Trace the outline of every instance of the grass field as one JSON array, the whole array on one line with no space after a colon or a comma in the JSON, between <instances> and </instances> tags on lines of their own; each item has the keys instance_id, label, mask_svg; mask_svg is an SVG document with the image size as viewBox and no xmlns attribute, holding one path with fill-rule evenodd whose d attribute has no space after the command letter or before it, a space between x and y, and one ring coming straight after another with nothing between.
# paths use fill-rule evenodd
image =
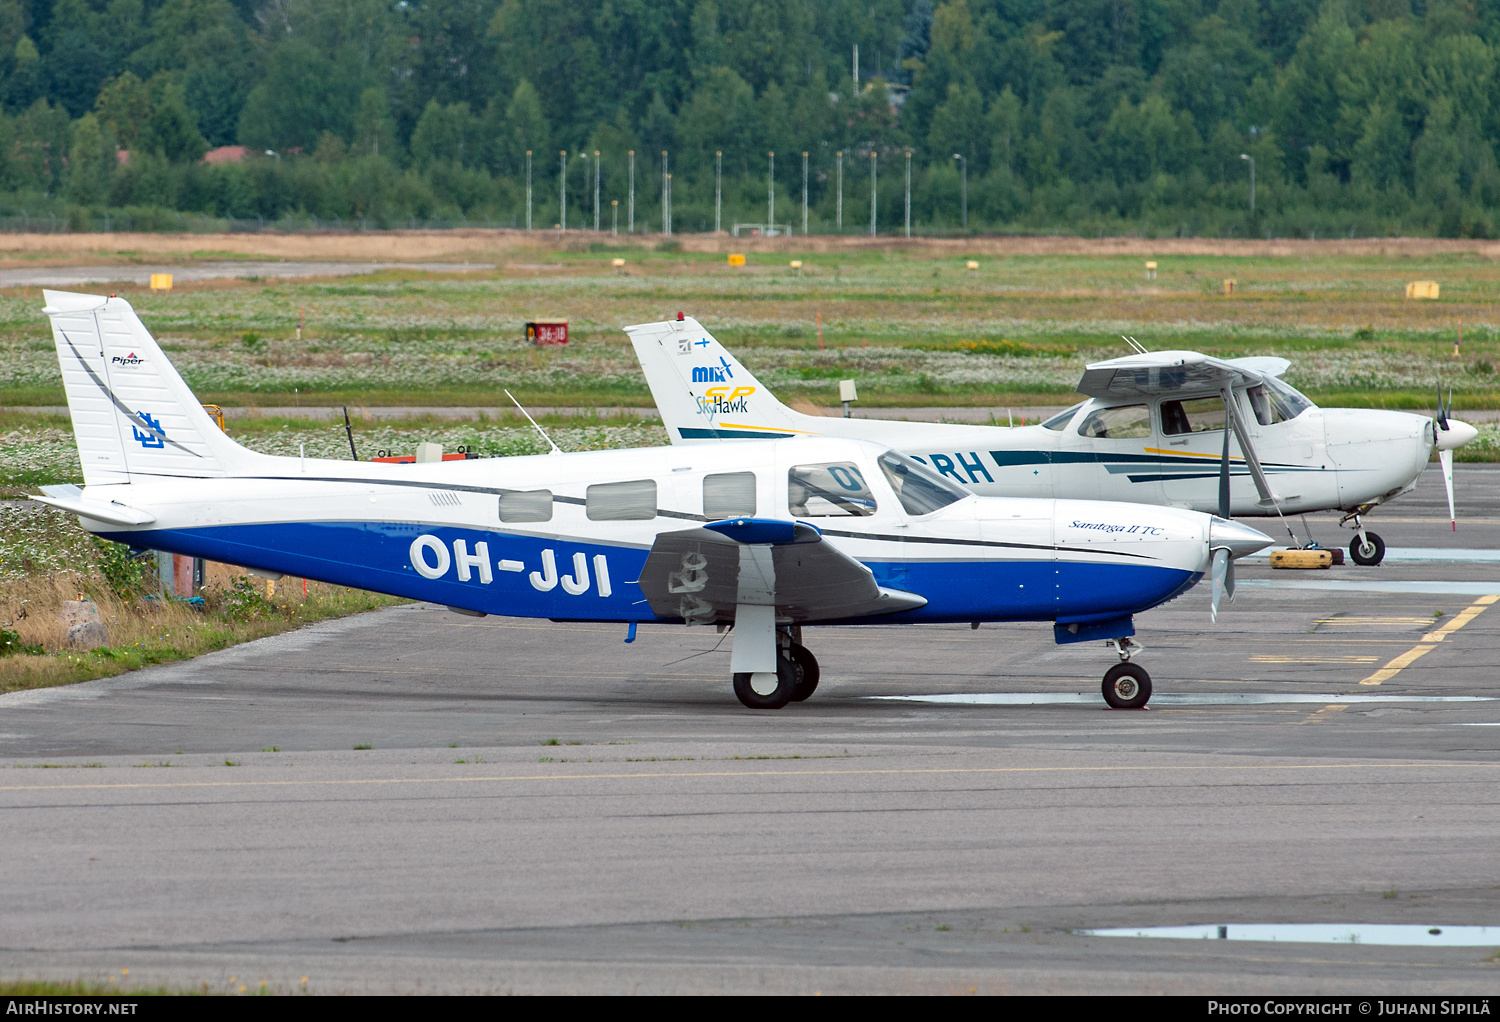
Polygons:
<instances>
[{"instance_id":1,"label":"grass field","mask_svg":"<svg viewBox=\"0 0 1500 1022\"><path fill-rule=\"evenodd\" d=\"M789 395L832 404L839 378L856 378L866 405L1064 404L1085 362L1124 354L1123 333L1153 348L1186 348L1227 355L1276 353L1294 361L1287 378L1322 404L1430 408L1438 386L1454 388L1459 408L1500 406L1495 302L1500 266L1487 252L1414 243L1391 256L1300 244L1285 254L1205 254L1159 255L1156 280L1145 280L1142 255L1102 243L1097 256L1038 251L984 254L984 245L826 251L828 239L813 238L801 252L792 238L777 251L750 252L750 266L731 270L722 254L598 243L550 249L499 242L456 254L497 263L495 271L451 275L398 271L342 280L230 281L191 285L164 296L120 285L203 400L232 405L499 405L504 387L533 404L647 406L651 400L620 327L689 311L735 349L767 384ZM0 405L61 404L57 368L36 289L0 291ZM567 316L575 339L565 350L529 348L522 338L524 321L542 314ZM1441 282L1441 301L1407 301L1403 284L1419 278ZM126 250L88 260L140 264L141 252ZM1462 358L1452 357L1460 320L1465 331ZM32 251L12 260L34 267L43 257ZM58 252L56 262L79 262L78 253ZM785 264L799 256L805 264L800 276ZM1221 293L1226 278L1238 281L1232 297ZM221 258L226 252L200 248L196 256Z\"/></svg>"}]
</instances>

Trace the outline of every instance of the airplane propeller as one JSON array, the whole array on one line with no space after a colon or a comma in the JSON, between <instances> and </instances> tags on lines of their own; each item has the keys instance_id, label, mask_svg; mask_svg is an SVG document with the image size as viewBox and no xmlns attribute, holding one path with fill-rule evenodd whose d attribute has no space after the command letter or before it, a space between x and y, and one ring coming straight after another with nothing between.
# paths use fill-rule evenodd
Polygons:
<instances>
[{"instance_id":1,"label":"airplane propeller","mask_svg":"<svg viewBox=\"0 0 1500 1022\"><path fill-rule=\"evenodd\" d=\"M1445 404L1440 388L1438 394L1438 408L1434 418L1435 442L1443 472L1450 514L1450 525L1456 533L1456 514L1453 483L1453 451L1467 443L1477 435L1477 431L1473 426L1452 418L1452 392L1451 387Z\"/></svg>"}]
</instances>

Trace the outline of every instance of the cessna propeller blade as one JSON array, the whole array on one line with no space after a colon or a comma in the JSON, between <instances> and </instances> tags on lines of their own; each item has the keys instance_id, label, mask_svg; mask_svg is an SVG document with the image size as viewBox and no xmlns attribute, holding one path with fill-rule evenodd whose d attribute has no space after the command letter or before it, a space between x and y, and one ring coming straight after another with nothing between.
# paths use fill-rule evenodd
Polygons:
<instances>
[{"instance_id":1,"label":"cessna propeller blade","mask_svg":"<svg viewBox=\"0 0 1500 1022\"><path fill-rule=\"evenodd\" d=\"M1451 388L1445 403L1440 389L1438 407L1434 420L1434 438L1444 476L1450 514L1450 525L1456 533L1456 512L1453 485L1453 451L1477 437L1477 429L1469 424L1452 418L1453 395Z\"/></svg>"}]
</instances>

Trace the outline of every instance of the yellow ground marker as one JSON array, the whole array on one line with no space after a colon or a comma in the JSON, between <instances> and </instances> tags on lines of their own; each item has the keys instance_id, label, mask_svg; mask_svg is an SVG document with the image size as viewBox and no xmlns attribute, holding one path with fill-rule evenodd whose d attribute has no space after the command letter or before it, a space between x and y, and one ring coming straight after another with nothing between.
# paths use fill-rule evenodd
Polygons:
<instances>
[{"instance_id":1,"label":"yellow ground marker","mask_svg":"<svg viewBox=\"0 0 1500 1022\"><path fill-rule=\"evenodd\" d=\"M1500 595L1493 594L1479 597L1474 603L1454 617L1452 621L1424 635L1418 645L1392 660L1381 669L1359 683L1368 686L1379 685L1394 677L1402 670L1433 649L1435 643L1440 642L1470 622L1489 606L1500 600Z\"/></svg>"},{"instance_id":2,"label":"yellow ground marker","mask_svg":"<svg viewBox=\"0 0 1500 1022\"><path fill-rule=\"evenodd\" d=\"M1328 719L1325 715L1334 712L1341 711L1347 709L1347 704L1330 704L1315 711L1299 723L1302 724L1314 723Z\"/></svg>"}]
</instances>

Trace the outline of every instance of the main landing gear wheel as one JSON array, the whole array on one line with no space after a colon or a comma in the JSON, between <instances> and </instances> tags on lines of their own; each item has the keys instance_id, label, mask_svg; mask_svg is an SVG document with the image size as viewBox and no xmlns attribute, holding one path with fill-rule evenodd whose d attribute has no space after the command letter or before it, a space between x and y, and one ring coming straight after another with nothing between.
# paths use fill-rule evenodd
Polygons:
<instances>
[{"instance_id":1,"label":"main landing gear wheel","mask_svg":"<svg viewBox=\"0 0 1500 1022\"><path fill-rule=\"evenodd\" d=\"M1137 665L1125 661L1111 668L1104 677L1102 687L1103 697L1109 706L1116 709L1136 709L1145 707L1152 693L1152 684L1149 674Z\"/></svg>"},{"instance_id":2,"label":"main landing gear wheel","mask_svg":"<svg viewBox=\"0 0 1500 1022\"><path fill-rule=\"evenodd\" d=\"M791 661L795 668L796 680L791 701L804 701L814 693L820 680L820 669L817 660L807 648L799 644L793 644L789 651Z\"/></svg>"},{"instance_id":3,"label":"main landing gear wheel","mask_svg":"<svg viewBox=\"0 0 1500 1022\"><path fill-rule=\"evenodd\" d=\"M742 672L733 674L733 686L736 696L746 707L754 709L780 709L795 697L798 670L790 660L777 656L777 672L747 673Z\"/></svg>"},{"instance_id":4,"label":"main landing gear wheel","mask_svg":"<svg viewBox=\"0 0 1500 1022\"><path fill-rule=\"evenodd\" d=\"M1360 536L1356 535L1350 545L1350 555L1355 563L1362 566L1373 566L1378 565L1382 562L1386 549L1385 543L1380 536L1372 532L1365 532L1364 537L1367 542L1362 542Z\"/></svg>"}]
</instances>

